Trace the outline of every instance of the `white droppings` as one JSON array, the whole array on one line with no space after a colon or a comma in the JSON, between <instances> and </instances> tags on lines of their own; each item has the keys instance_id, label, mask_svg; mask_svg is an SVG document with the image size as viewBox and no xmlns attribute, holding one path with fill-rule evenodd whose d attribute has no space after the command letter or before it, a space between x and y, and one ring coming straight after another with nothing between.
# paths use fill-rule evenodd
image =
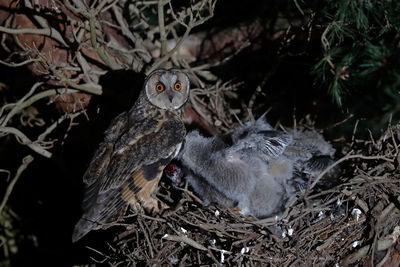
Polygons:
<instances>
[{"instance_id":1,"label":"white droppings","mask_svg":"<svg viewBox=\"0 0 400 267\"><path fill-rule=\"evenodd\" d=\"M250 248L248 247L243 247L241 250L241 254L244 254L249 252L250 250Z\"/></svg>"},{"instance_id":2,"label":"white droppings","mask_svg":"<svg viewBox=\"0 0 400 267\"><path fill-rule=\"evenodd\" d=\"M220 214L219 210L216 210L215 212L215 216L218 217Z\"/></svg>"},{"instance_id":3,"label":"white droppings","mask_svg":"<svg viewBox=\"0 0 400 267\"><path fill-rule=\"evenodd\" d=\"M356 221L358 221L362 213L362 211L360 209L356 208L354 208L351 213L351 214Z\"/></svg>"},{"instance_id":4,"label":"white droppings","mask_svg":"<svg viewBox=\"0 0 400 267\"><path fill-rule=\"evenodd\" d=\"M180 227L181 230L185 235L188 231L182 227Z\"/></svg>"},{"instance_id":5,"label":"white droppings","mask_svg":"<svg viewBox=\"0 0 400 267\"><path fill-rule=\"evenodd\" d=\"M224 253L225 254L229 252L225 250L220 250L221 254L220 262L223 263L224 263L225 259Z\"/></svg>"},{"instance_id":6,"label":"white droppings","mask_svg":"<svg viewBox=\"0 0 400 267\"><path fill-rule=\"evenodd\" d=\"M162 239L166 238L170 235L166 234L164 236L163 235L161 239Z\"/></svg>"},{"instance_id":7,"label":"white droppings","mask_svg":"<svg viewBox=\"0 0 400 267\"><path fill-rule=\"evenodd\" d=\"M358 246L359 244L360 246L360 241L354 241L352 244L353 249L354 248Z\"/></svg>"},{"instance_id":8,"label":"white droppings","mask_svg":"<svg viewBox=\"0 0 400 267\"><path fill-rule=\"evenodd\" d=\"M325 218L325 212L324 211L320 211L318 214L318 216L320 219Z\"/></svg>"},{"instance_id":9,"label":"white droppings","mask_svg":"<svg viewBox=\"0 0 400 267\"><path fill-rule=\"evenodd\" d=\"M293 235L294 231L294 229L293 228L289 228L288 231L288 235L291 236Z\"/></svg>"},{"instance_id":10,"label":"white droppings","mask_svg":"<svg viewBox=\"0 0 400 267\"><path fill-rule=\"evenodd\" d=\"M209 243L213 246L215 246L216 242L216 240L214 239L210 240L209 239Z\"/></svg>"},{"instance_id":11,"label":"white droppings","mask_svg":"<svg viewBox=\"0 0 400 267\"><path fill-rule=\"evenodd\" d=\"M283 231L281 235L283 237L281 238L286 238L286 231Z\"/></svg>"}]
</instances>

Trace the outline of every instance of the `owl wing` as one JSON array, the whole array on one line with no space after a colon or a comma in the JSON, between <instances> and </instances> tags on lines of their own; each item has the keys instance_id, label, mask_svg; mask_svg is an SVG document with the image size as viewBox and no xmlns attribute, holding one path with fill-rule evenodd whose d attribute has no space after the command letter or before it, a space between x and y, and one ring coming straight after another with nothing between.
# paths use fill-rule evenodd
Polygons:
<instances>
[{"instance_id":1,"label":"owl wing","mask_svg":"<svg viewBox=\"0 0 400 267\"><path fill-rule=\"evenodd\" d=\"M108 166L110 162L112 154L114 150L114 144L120 137L124 132L125 125L127 125L128 117L127 112L123 112L115 118L113 119L105 133L105 140L100 144L93 157L84 175L83 180L87 187L94 183L98 181L98 177L104 177Z\"/></svg>"},{"instance_id":2,"label":"owl wing","mask_svg":"<svg viewBox=\"0 0 400 267\"><path fill-rule=\"evenodd\" d=\"M292 142L292 136L286 133L273 130L268 130L266 131L262 131L258 133L254 134L254 139L256 140L257 148L261 151L266 155L272 158L278 157L282 155L287 146Z\"/></svg>"},{"instance_id":3,"label":"owl wing","mask_svg":"<svg viewBox=\"0 0 400 267\"><path fill-rule=\"evenodd\" d=\"M265 130L253 133L252 133L238 139L232 146L229 150L241 153L245 155L250 154L256 153L266 159L276 158L282 155L287 147L292 141L292 136L284 132L277 131L273 130Z\"/></svg>"},{"instance_id":4,"label":"owl wing","mask_svg":"<svg viewBox=\"0 0 400 267\"><path fill-rule=\"evenodd\" d=\"M151 195L156 187L161 176L164 168L174 156L174 152L178 149L185 135L185 129L183 124L179 119L175 118L165 120L149 119L128 124L128 114L121 114L112 123L106 133L106 138L97 151L84 177L87 187L83 202L84 214L76 226L73 235L73 240L76 241L91 230L101 228L118 219L125 211L128 204L135 205L141 204L147 208L157 209L157 201Z\"/></svg>"}]
</instances>

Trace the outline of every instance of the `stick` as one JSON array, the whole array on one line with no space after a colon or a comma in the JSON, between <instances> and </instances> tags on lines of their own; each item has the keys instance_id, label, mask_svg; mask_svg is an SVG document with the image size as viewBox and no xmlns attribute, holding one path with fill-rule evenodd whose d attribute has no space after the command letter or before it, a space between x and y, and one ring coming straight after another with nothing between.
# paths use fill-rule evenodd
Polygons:
<instances>
[{"instance_id":1,"label":"stick","mask_svg":"<svg viewBox=\"0 0 400 267\"><path fill-rule=\"evenodd\" d=\"M358 158L369 160L383 160L391 162L395 161L392 159L387 158L383 156L364 156L360 154L356 154L358 155L348 155L340 159L331 165L329 166L322 172L320 174L314 181L307 190L308 191L312 189L325 174L331 170L336 166L342 162L349 159ZM309 193L305 194L308 195L308 194Z\"/></svg>"},{"instance_id":2,"label":"stick","mask_svg":"<svg viewBox=\"0 0 400 267\"><path fill-rule=\"evenodd\" d=\"M17 181L23 172L34 159L34 157L30 155L24 157L21 164L16 173L16 174L9 184L7 188L4 196L2 201L0 205L0 214L1 214L12 191Z\"/></svg>"},{"instance_id":3,"label":"stick","mask_svg":"<svg viewBox=\"0 0 400 267\"><path fill-rule=\"evenodd\" d=\"M182 242L187 244L197 249L205 251L208 249L206 248L202 245L192 239L189 238L185 236L170 235L166 234L162 237L162 239L166 239L171 241Z\"/></svg>"},{"instance_id":4,"label":"stick","mask_svg":"<svg viewBox=\"0 0 400 267\"><path fill-rule=\"evenodd\" d=\"M23 133L17 129L13 127L0 127L0 136L4 134L5 135L12 134L17 138L18 142L24 145L26 145L34 151L43 156L47 158L50 158L53 154L44 149L39 145L33 142Z\"/></svg>"}]
</instances>

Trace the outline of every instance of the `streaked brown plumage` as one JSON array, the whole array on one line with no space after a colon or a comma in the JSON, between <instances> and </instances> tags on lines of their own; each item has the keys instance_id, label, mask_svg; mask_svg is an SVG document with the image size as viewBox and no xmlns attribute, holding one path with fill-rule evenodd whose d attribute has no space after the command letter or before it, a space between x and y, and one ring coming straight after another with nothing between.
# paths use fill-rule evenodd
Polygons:
<instances>
[{"instance_id":1,"label":"streaked brown plumage","mask_svg":"<svg viewBox=\"0 0 400 267\"><path fill-rule=\"evenodd\" d=\"M75 242L92 230L108 227L118 220L125 212L129 205L135 208L143 208L157 212L161 209L161 204L152 195L156 189L164 168L176 155L184 138L186 133L184 125L181 119L181 113L180 109L187 99L189 91L189 80L184 72L172 68L171 70L158 70L149 75L136 103L130 110L121 114L114 119L105 133L105 138L96 152L83 178L86 188L82 206L83 210L83 215L76 225L72 237ZM155 89L159 84L163 85L164 91ZM175 87L178 82L182 88Z\"/></svg>"}]
</instances>

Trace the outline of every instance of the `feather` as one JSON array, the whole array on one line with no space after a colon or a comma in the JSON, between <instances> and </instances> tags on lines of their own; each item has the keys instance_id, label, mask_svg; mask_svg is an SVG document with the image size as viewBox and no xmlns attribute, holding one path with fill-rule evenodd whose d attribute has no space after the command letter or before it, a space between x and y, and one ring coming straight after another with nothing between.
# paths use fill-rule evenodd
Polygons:
<instances>
[{"instance_id":1,"label":"feather","mask_svg":"<svg viewBox=\"0 0 400 267\"><path fill-rule=\"evenodd\" d=\"M186 133L179 109L159 108L150 103L144 89L135 104L129 111L121 114L114 119L105 133L105 138L95 153L84 176L84 181L86 188L82 204L83 214L75 227L72 238L74 242L78 240L92 230L108 227L123 216L128 206L139 207L154 211L159 211L160 205L158 201L152 197L164 168L174 157L182 142ZM173 104L175 108L177 103L165 103L165 105ZM179 101L180 106L184 103Z\"/></svg>"},{"instance_id":2,"label":"feather","mask_svg":"<svg viewBox=\"0 0 400 267\"><path fill-rule=\"evenodd\" d=\"M191 132L186 136L184 146L179 157L187 173L186 177L192 187L206 203L215 202L230 207L233 203L237 203L243 214L264 217L280 212L288 199L292 197L298 190L298 179L303 175L307 175L306 179L315 177L330 164L334 150L330 144L323 139L322 135L312 131L298 132L300 131L284 132L275 130L262 117L256 121L246 123L233 130L231 136L232 142L229 146L218 137L203 137L196 131Z\"/></svg>"}]
</instances>

